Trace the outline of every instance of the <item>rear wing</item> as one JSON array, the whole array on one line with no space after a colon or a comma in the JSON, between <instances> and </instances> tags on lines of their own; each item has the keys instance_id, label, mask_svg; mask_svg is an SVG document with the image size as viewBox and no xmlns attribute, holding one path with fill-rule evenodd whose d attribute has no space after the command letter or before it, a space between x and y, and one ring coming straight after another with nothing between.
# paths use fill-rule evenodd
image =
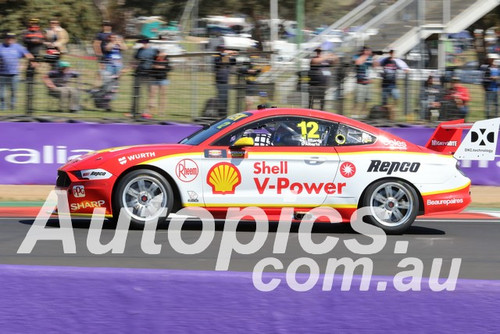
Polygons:
<instances>
[{"instance_id":1,"label":"rear wing","mask_svg":"<svg viewBox=\"0 0 500 334\"><path fill-rule=\"evenodd\" d=\"M464 123L463 119L459 120L444 122L438 125L425 147L432 150L442 153L454 154L454 157L459 160L486 160L491 161L495 159L496 155L497 142L500 123L500 118L478 121L474 123ZM462 133L465 128L470 130L462 142Z\"/></svg>"}]
</instances>

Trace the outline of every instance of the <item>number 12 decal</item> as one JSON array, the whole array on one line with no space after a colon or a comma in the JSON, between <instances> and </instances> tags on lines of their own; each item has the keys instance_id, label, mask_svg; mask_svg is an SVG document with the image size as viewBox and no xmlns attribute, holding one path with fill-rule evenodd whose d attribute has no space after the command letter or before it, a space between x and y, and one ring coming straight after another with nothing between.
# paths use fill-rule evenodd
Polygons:
<instances>
[{"instance_id":1,"label":"number 12 decal","mask_svg":"<svg viewBox=\"0 0 500 334\"><path fill-rule=\"evenodd\" d=\"M303 138L312 138L312 139L316 138L320 138L319 134L318 133L319 126L317 122L311 121L310 121L306 123L306 121L301 122L296 125L301 129L301 134Z\"/></svg>"}]
</instances>

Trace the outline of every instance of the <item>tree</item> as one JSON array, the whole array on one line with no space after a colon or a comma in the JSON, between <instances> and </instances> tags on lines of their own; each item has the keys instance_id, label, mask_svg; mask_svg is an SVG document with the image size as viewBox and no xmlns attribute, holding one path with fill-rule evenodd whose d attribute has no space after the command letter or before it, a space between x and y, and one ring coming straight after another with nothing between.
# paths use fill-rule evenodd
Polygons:
<instances>
[{"instance_id":1,"label":"tree","mask_svg":"<svg viewBox=\"0 0 500 334\"><path fill-rule=\"evenodd\" d=\"M68 32L71 37L79 39L88 39L99 27L98 13L91 0L63 0L59 1L41 0L0 0L0 11L2 14L2 19L0 22L0 30L4 31L7 30L19 33L25 28L30 18L39 18L41 27L48 27L51 18L57 18Z\"/></svg>"}]
</instances>

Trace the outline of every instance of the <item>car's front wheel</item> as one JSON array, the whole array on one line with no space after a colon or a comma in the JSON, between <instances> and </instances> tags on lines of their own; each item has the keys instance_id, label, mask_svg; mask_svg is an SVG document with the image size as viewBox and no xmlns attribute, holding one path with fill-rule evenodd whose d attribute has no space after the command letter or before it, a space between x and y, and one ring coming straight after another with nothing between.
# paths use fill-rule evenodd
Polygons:
<instances>
[{"instance_id":1,"label":"car's front wheel","mask_svg":"<svg viewBox=\"0 0 500 334\"><path fill-rule=\"evenodd\" d=\"M381 180L372 184L367 188L362 201L362 207L369 207L372 215L367 217L369 222L383 229L388 234L397 234L402 233L408 229L414 221L419 211L419 202L417 193L413 187L404 181L398 180Z\"/></svg>"},{"instance_id":2,"label":"car's front wheel","mask_svg":"<svg viewBox=\"0 0 500 334\"><path fill-rule=\"evenodd\" d=\"M172 189L168 181L160 174L154 171L146 169L135 170L125 175L118 183L114 196L114 217L116 221L122 208L124 213L131 221L131 225L135 227L143 227L146 223L151 222L156 220L163 221L171 211L173 206L173 194Z\"/></svg>"}]
</instances>

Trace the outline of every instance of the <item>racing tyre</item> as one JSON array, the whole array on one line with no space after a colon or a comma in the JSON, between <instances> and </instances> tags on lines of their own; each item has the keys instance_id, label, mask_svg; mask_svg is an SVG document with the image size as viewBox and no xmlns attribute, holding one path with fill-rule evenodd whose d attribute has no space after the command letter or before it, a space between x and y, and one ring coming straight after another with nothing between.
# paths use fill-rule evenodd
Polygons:
<instances>
[{"instance_id":1,"label":"racing tyre","mask_svg":"<svg viewBox=\"0 0 500 334\"><path fill-rule=\"evenodd\" d=\"M418 196L414 188L404 181L396 180L382 180L374 183L368 187L362 201L362 207L369 207L372 215L366 217L368 222L381 228L388 234L398 234L402 233L408 229L414 221L419 211L419 203Z\"/></svg>"},{"instance_id":2,"label":"racing tyre","mask_svg":"<svg viewBox=\"0 0 500 334\"><path fill-rule=\"evenodd\" d=\"M133 171L127 174L120 180L114 195L114 220L117 222L121 207L130 220L132 227L141 228L147 223L155 220L164 221L173 208L173 191L168 181L160 174L154 171L146 169L142 169Z\"/></svg>"}]
</instances>

